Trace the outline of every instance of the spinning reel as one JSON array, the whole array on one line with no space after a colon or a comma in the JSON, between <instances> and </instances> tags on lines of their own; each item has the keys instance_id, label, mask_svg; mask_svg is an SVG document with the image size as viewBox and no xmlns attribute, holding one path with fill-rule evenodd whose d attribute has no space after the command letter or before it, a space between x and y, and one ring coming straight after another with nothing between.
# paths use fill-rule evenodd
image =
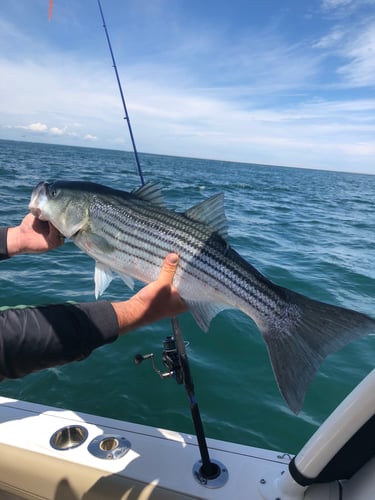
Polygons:
<instances>
[{"instance_id":1,"label":"spinning reel","mask_svg":"<svg viewBox=\"0 0 375 500\"><path fill-rule=\"evenodd\" d=\"M138 354L134 357L134 363L138 365L143 361L150 359L152 364L153 369L159 376L162 379L173 377L179 385L184 383L184 376L180 360L180 356L176 346L175 338L172 336L167 336L163 342L162 362L167 369L168 370L164 372L158 369L155 363L154 353L144 354L146 355ZM189 344L188 342L184 342L185 346Z\"/></svg>"}]
</instances>

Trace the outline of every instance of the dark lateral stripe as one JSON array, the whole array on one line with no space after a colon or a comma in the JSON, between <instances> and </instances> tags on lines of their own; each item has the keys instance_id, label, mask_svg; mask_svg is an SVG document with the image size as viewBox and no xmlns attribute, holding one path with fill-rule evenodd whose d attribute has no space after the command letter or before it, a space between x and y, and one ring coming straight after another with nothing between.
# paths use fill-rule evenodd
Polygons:
<instances>
[{"instance_id":1,"label":"dark lateral stripe","mask_svg":"<svg viewBox=\"0 0 375 500\"><path fill-rule=\"evenodd\" d=\"M268 285L267 280L261 280L255 275L251 266L232 250L231 255L237 257L230 259L225 254L228 244L206 226L176 213L154 207L150 208L139 204L123 203L117 205L96 200L92 206L91 216L95 218L95 225L99 224L102 232L109 244L119 252L141 258L145 263L156 265L169 251L177 251L180 255L181 263L189 274L202 283L214 283L218 287L222 288L224 294L226 289L267 316L278 312L280 308L280 299ZM124 238L120 240L113 235L124 234Z\"/></svg>"}]
</instances>

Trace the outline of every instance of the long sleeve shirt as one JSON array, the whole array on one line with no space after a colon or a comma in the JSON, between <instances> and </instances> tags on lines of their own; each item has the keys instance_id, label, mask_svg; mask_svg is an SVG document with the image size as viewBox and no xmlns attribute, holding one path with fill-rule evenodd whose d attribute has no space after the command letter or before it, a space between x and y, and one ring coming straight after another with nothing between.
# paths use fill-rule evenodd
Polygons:
<instances>
[{"instance_id":1,"label":"long sleeve shirt","mask_svg":"<svg viewBox=\"0 0 375 500\"><path fill-rule=\"evenodd\" d=\"M3 260L9 258L8 256L7 249L7 234L8 228L0 228L0 260Z\"/></svg>"},{"instance_id":2,"label":"long sleeve shirt","mask_svg":"<svg viewBox=\"0 0 375 500\"><path fill-rule=\"evenodd\" d=\"M0 379L21 377L29 373L46 368L84 359L95 349L105 344L115 341L118 336L118 324L115 312L110 303L106 301L78 304L62 304L23 308L11 308L0 311ZM8 259L7 248L7 228L0 228L0 260Z\"/></svg>"}]
</instances>

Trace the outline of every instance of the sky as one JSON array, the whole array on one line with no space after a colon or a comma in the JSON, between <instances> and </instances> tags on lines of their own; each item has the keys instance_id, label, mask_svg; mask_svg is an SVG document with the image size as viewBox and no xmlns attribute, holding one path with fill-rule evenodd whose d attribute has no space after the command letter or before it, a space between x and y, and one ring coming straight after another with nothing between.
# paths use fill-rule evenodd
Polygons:
<instances>
[{"instance_id":1,"label":"sky","mask_svg":"<svg viewBox=\"0 0 375 500\"><path fill-rule=\"evenodd\" d=\"M210 0L101 0L103 10L117 65L138 151L142 152L273 165L336 170L375 174L375 0ZM48 20L49 0L1 0L0 21L0 138L113 149L132 150L122 104L99 10L97 0L54 0L52 18Z\"/></svg>"}]
</instances>

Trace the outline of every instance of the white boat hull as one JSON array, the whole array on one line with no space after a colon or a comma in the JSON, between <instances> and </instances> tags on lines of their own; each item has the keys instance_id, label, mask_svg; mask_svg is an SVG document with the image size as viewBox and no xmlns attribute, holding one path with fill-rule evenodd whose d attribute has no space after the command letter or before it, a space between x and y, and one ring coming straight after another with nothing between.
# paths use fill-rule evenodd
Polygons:
<instances>
[{"instance_id":1,"label":"white boat hull","mask_svg":"<svg viewBox=\"0 0 375 500\"><path fill-rule=\"evenodd\" d=\"M200 452L195 436L102 417L44 406L0 397L0 500L33 499L61 500L152 499L183 499L190 498L226 500L276 500L372 500L375 496L375 459L370 460L349 480L303 486L295 482L289 471L288 465L292 457L287 454L207 438L209 454L212 461L218 464L218 478L205 481L200 474ZM328 459L336 453L335 449L360 428L367 417L375 411L374 370L332 414L294 459L303 474L324 468ZM337 428L337 440L331 437ZM342 429L347 429L346 439L342 434Z\"/></svg>"},{"instance_id":2,"label":"white boat hull","mask_svg":"<svg viewBox=\"0 0 375 500\"><path fill-rule=\"evenodd\" d=\"M20 498L67 499L109 499L142 498L146 499L211 498L219 499L262 498L256 491L263 474L276 475L287 468L290 457L270 451L208 439L208 444L211 458L219 460L228 470L228 481L223 487L215 489L208 488L198 483L192 472L194 464L201 459L195 436L69 411L4 398L0 398L0 487L3 491L18 494ZM97 458L88 451L89 442L103 435L116 437L123 436L130 442L130 449L123 457L116 460ZM63 427L78 425L84 427L89 432L86 441L74 449L56 450L50 444L51 435Z\"/></svg>"}]
</instances>

